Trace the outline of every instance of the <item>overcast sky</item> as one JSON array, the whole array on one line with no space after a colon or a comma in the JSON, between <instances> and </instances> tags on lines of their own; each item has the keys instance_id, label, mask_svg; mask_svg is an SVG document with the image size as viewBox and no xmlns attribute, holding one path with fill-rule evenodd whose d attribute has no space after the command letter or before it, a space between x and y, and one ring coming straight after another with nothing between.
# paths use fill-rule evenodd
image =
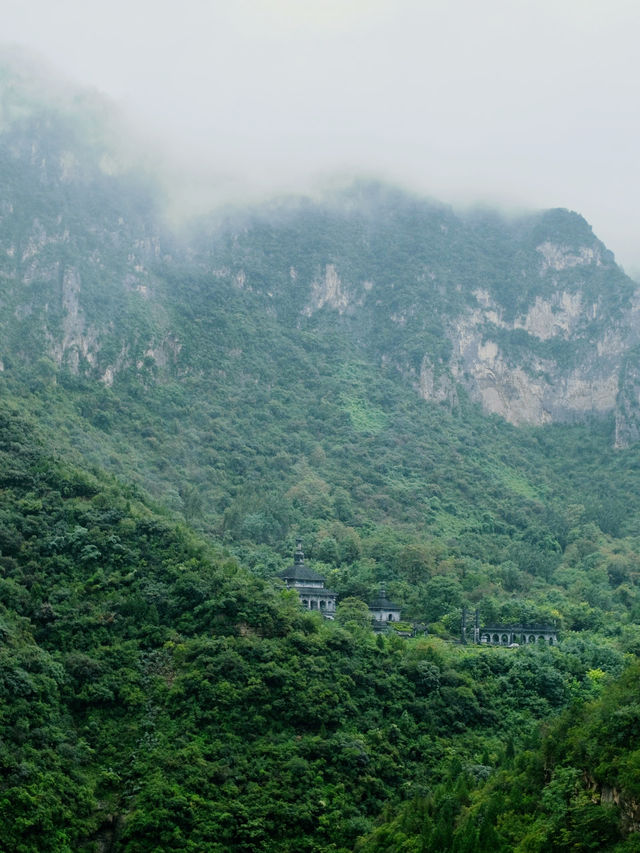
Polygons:
<instances>
[{"instance_id":1,"label":"overcast sky","mask_svg":"<svg viewBox=\"0 0 640 853\"><path fill-rule=\"evenodd\" d=\"M256 192L302 187L321 176L364 174L397 180L449 203L484 201L517 207L568 207L581 212L628 270L640 270L638 230L640 125L640 2L631 0L317 0L2 0L1 39L34 49L74 81L103 90L206 177L206 186L221 190L255 188Z\"/></svg>"}]
</instances>

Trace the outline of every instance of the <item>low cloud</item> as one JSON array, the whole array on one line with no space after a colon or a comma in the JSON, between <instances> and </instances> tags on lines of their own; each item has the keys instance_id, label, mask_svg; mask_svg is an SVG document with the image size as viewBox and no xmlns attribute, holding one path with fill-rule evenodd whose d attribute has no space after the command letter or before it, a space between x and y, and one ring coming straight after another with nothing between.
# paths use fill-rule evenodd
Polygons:
<instances>
[{"instance_id":1,"label":"low cloud","mask_svg":"<svg viewBox=\"0 0 640 853\"><path fill-rule=\"evenodd\" d=\"M289 0L240 0L232 5L186 0L177 13L175 4L113 0L109 5L68 0L55 4L9 0L3 23L5 37L37 49L77 82L105 91L139 128L139 135L172 166L175 207L201 207L230 197L249 198L273 192L307 189L328 176L375 174L453 203L498 202L506 206L569 207L581 211L626 266L640 266L635 229L640 177L635 163L640 127L633 105L640 64L635 41L640 12L634 2L614 0L605 7L573 0L563 3L493 0L486 3L348 0L303 4Z\"/></svg>"}]
</instances>

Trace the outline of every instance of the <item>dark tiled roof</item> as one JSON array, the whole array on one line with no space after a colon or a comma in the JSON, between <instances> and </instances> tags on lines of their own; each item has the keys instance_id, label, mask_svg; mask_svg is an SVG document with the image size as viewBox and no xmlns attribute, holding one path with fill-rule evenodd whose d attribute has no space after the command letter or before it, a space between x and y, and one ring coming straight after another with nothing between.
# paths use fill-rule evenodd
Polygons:
<instances>
[{"instance_id":1,"label":"dark tiled roof","mask_svg":"<svg viewBox=\"0 0 640 853\"><path fill-rule=\"evenodd\" d=\"M324 578L311 569L303 563L296 563L278 574L279 577L284 580L307 581L324 582Z\"/></svg>"},{"instance_id":2,"label":"dark tiled roof","mask_svg":"<svg viewBox=\"0 0 640 853\"><path fill-rule=\"evenodd\" d=\"M294 554L294 564L277 575L284 580L302 582L307 581L324 583L324 578L315 572L307 566L304 561L304 554L302 548L301 540L298 538L296 550Z\"/></svg>"},{"instance_id":3,"label":"dark tiled roof","mask_svg":"<svg viewBox=\"0 0 640 853\"><path fill-rule=\"evenodd\" d=\"M386 592L383 587L380 591L379 595L369 606L370 610L391 610L400 611L400 607L386 598Z\"/></svg>"}]
</instances>

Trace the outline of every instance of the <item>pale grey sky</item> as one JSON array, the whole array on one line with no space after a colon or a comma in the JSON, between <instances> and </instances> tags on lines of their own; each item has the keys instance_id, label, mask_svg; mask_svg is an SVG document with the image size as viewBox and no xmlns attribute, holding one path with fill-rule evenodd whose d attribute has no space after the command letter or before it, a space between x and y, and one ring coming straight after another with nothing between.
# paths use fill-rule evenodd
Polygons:
<instances>
[{"instance_id":1,"label":"pale grey sky","mask_svg":"<svg viewBox=\"0 0 640 853\"><path fill-rule=\"evenodd\" d=\"M517 207L569 207L582 213L627 269L640 270L640 243L638 239L640 119L638 88L640 81L640 4L632 0L355 0L68 0L3 0L1 39L34 49L75 82L103 90L179 156L214 194L253 189L257 192L304 187L319 178L360 173L396 180L450 203L483 201Z\"/></svg>"}]
</instances>

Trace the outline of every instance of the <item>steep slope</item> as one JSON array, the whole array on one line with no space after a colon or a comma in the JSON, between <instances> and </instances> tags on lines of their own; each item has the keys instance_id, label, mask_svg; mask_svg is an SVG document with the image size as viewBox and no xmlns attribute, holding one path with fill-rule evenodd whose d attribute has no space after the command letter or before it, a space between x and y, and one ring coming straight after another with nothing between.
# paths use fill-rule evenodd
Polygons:
<instances>
[{"instance_id":1,"label":"steep slope","mask_svg":"<svg viewBox=\"0 0 640 853\"><path fill-rule=\"evenodd\" d=\"M146 350L161 340L165 320L160 304L148 298L156 282L147 267L160 251L154 189L117 140L118 124L111 108L97 96L77 91L48 91L29 67L18 70L6 63L0 65L1 122L0 127L0 179L3 191L0 207L0 293L2 301L2 366L39 363L39 371L46 376L56 367L75 373L87 371L107 384L117 370L144 360Z\"/></svg>"},{"instance_id":2,"label":"steep slope","mask_svg":"<svg viewBox=\"0 0 640 853\"><path fill-rule=\"evenodd\" d=\"M213 275L225 278L229 284L266 292L281 317L300 326L335 323L353 335L379 361L394 364L423 398L454 405L458 382L489 412L497 413L516 425L581 420L586 415L616 412L619 384L637 338L637 288L616 266L613 258L580 215L558 209L509 221L487 211L458 216L446 208L381 186L364 184L324 203L304 203L265 211L227 229L222 239L215 230L207 236L212 245L202 263ZM620 443L632 408L618 409Z\"/></svg>"},{"instance_id":3,"label":"steep slope","mask_svg":"<svg viewBox=\"0 0 640 853\"><path fill-rule=\"evenodd\" d=\"M502 768L491 777L479 778L461 769L461 777L448 779L430 796L405 804L398 815L390 816L367 838L358 843L357 850L371 852L406 848L421 853L434 849L434 842L441 851L473 851L477 853L505 853L509 851L574 851L601 850L613 853L630 853L639 847L638 735L639 711L637 700L638 661L633 662L618 680L607 679L600 671L589 674L599 695L590 702L575 704L547 726L541 743L529 742L528 749L506 759Z\"/></svg>"},{"instance_id":4,"label":"steep slope","mask_svg":"<svg viewBox=\"0 0 640 853\"><path fill-rule=\"evenodd\" d=\"M363 357L396 367L406 383L426 399L454 406L461 386L490 413L498 413L514 424L540 424L616 414L616 442L620 447L637 436L638 291L580 215L559 209L508 220L487 211L460 215L443 206L380 185L363 183L323 200L294 200L205 222L184 244L163 231L150 181L141 181L114 128L115 118L99 99L74 92L51 106L26 73L19 73L5 62L1 80L4 119L0 135L0 175L4 188L0 222L3 317L2 361L48 358L57 366L110 384L118 373L154 367L174 373L219 369L216 351L182 352L194 336L197 322L207 324L221 300L233 303L238 290L253 295L240 308L253 312L256 329L272 314L288 329L334 330L349 337Z\"/></svg>"},{"instance_id":5,"label":"steep slope","mask_svg":"<svg viewBox=\"0 0 640 853\"><path fill-rule=\"evenodd\" d=\"M139 178L109 130L111 118L96 100L69 96L52 105L20 76L5 70L0 153L6 190L0 236L2 246L0 387L4 395L35 415L57 449L140 485L207 534L224 540L259 574L270 576L282 567L299 532L311 557L321 560L337 591L366 598L384 580L410 616L456 632L461 603L480 603L489 618L554 618L573 629L601 626L634 612L638 508L637 445L621 456L611 452L624 424L629 439L635 431L634 288L578 215L559 210L508 221L487 213L460 216L447 208L383 186L363 183L324 201L296 200L203 220L179 238L161 229L153 189ZM600 421L534 431L482 415L473 398L507 399L497 388L500 370L478 383L487 360L500 364L560 420L599 415ZM616 426L612 417L619 371L623 384ZM579 406L567 391L571 383L585 390ZM514 392L507 415L513 419L522 399Z\"/></svg>"},{"instance_id":6,"label":"steep slope","mask_svg":"<svg viewBox=\"0 0 640 853\"><path fill-rule=\"evenodd\" d=\"M363 184L324 200L296 200L202 220L179 237L162 228L156 188L127 161L100 101L62 90L53 102L32 77L5 68L2 74L0 269L0 621L4 744L0 752L0 844L10 850L196 850L335 851L388 848L401 831L408 849L446 849L464 825L466 850L480 843L472 807L487 795L484 848L493 849L501 806L490 799L516 753L532 798L545 788L535 735L538 722L588 700L640 650L640 518L636 289L579 215L557 210L509 221L485 212L465 215L381 185ZM300 533L314 566L343 597L368 598L383 581L407 618L429 623L431 637L405 641L396 636L375 638L347 602L334 625L313 618L273 582ZM491 649L455 645L462 607L477 607L484 621L556 621L562 642L558 648ZM614 844L629 827L586 807L587 839ZM566 772L544 800L552 811L575 794L578 818L586 795ZM576 752L573 770L590 770L598 784L620 791L618 776Z\"/></svg>"},{"instance_id":7,"label":"steep slope","mask_svg":"<svg viewBox=\"0 0 640 853\"><path fill-rule=\"evenodd\" d=\"M589 669L597 665L613 675L622 669L622 655L605 642L567 643L564 650L525 648L515 655L504 649L464 648L425 638L410 642L375 635L346 608L333 624L300 609L294 595L250 575L219 548L215 550L148 504L140 495L96 471L90 474L51 456L34 427L15 412L0 412L0 688L3 738L0 750L0 846L8 851L96 851L196 850L227 851L347 851L369 830L386 801L425 790L449 772L452 757L469 765L499 761L504 741L532 731L539 720L563 707L571 695L577 700L590 696Z\"/></svg>"}]
</instances>

